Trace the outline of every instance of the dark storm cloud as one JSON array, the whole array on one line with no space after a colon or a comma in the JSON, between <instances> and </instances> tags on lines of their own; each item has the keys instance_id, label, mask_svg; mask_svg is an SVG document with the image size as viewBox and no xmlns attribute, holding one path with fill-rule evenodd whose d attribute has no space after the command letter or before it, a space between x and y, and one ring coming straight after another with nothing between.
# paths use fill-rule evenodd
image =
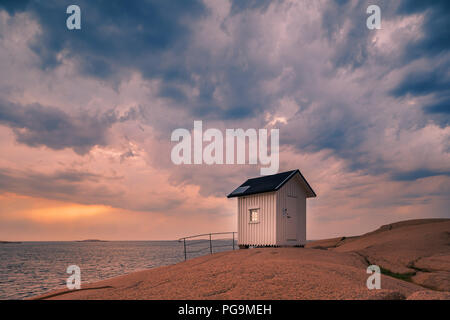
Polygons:
<instances>
[{"instance_id":1,"label":"dark storm cloud","mask_svg":"<svg viewBox=\"0 0 450 320\"><path fill-rule=\"evenodd\" d=\"M108 185L113 180L121 179L121 177L111 176L105 176L85 171L81 171L70 169L59 170L52 173L44 173L27 170L20 171L7 168L0 168L0 193L5 192L9 192L31 196L70 201L75 201L86 204L111 203L115 203L117 198L122 195L122 191L113 191Z\"/></svg>"},{"instance_id":2,"label":"dark storm cloud","mask_svg":"<svg viewBox=\"0 0 450 320\"><path fill-rule=\"evenodd\" d=\"M112 112L108 112L104 114L96 116L91 116L87 114L81 114L77 116L73 116L59 109L38 104L33 104L24 106L6 101L0 99L0 124L12 128L16 136L17 141L32 147L44 145L52 149L57 150L67 148L71 148L79 154L86 154L94 145L106 145L107 141L107 131L114 123L128 120L134 116L134 112L131 111L122 117L118 117Z\"/></svg>"},{"instance_id":3,"label":"dark storm cloud","mask_svg":"<svg viewBox=\"0 0 450 320\"><path fill-rule=\"evenodd\" d=\"M450 171L439 171L427 169L416 169L418 170L414 170L405 172L398 172L393 174L392 177L394 180L401 181L412 181L423 178L442 175L449 176L450 176Z\"/></svg>"},{"instance_id":4,"label":"dark storm cloud","mask_svg":"<svg viewBox=\"0 0 450 320\"><path fill-rule=\"evenodd\" d=\"M245 69L237 62L239 51L234 52L232 58L227 59L228 65L212 65L207 52L195 53L189 62L188 51L191 39L193 23L207 13L200 0L176 1L118 1L112 3L108 1L82 1L77 2L81 9L82 29L70 32L65 26L67 15L65 11L72 1L49 1L41 2L31 1L17 6L13 2L0 5L11 13L24 9L36 17L42 29L42 33L33 42L31 46L41 59L41 66L45 71L59 65L58 55L63 52L77 61L80 72L94 77L112 81L128 70L136 70L145 77L162 79L159 95L188 108L193 115L218 119L225 119L247 118L256 114L264 108L261 104L261 93L254 90L257 84L266 78L261 71L265 70L258 65L250 65ZM242 2L238 1L233 4L234 12L265 9L270 3L266 1ZM194 86L192 74L199 75L199 96L195 98L188 98L179 85ZM219 108L213 96L214 91L220 84L224 87L229 100L226 108ZM218 72L225 74L221 83L212 83L211 79ZM242 34L243 38L252 34ZM246 38L241 43L245 45Z\"/></svg>"},{"instance_id":5,"label":"dark storm cloud","mask_svg":"<svg viewBox=\"0 0 450 320\"><path fill-rule=\"evenodd\" d=\"M367 60L370 41L372 34L369 29L365 27L367 18L366 9L368 5L365 1L358 2L356 6L352 7L352 2L346 1L332 1L323 13L322 22L324 31L330 41L334 44L335 48L333 60L334 65L338 68L343 67L357 68L362 66ZM346 26L348 30L342 38L342 29Z\"/></svg>"},{"instance_id":6,"label":"dark storm cloud","mask_svg":"<svg viewBox=\"0 0 450 320\"><path fill-rule=\"evenodd\" d=\"M281 2L277 0L248 0L244 1L238 0L232 0L231 3L232 4L231 8L231 12L232 14L236 13L241 12L248 9L253 10L265 10L271 3L276 2Z\"/></svg>"},{"instance_id":7,"label":"dark storm cloud","mask_svg":"<svg viewBox=\"0 0 450 320\"><path fill-rule=\"evenodd\" d=\"M286 56L280 55L280 61L272 62L270 54L262 49L256 55L251 45L264 40L259 26L253 26L251 19L246 19L246 14L266 11L273 1L232 1L231 15L243 14L242 20L233 20L235 31L227 30L226 20L221 26L231 40L219 57L214 57L210 51L191 47L195 22L209 14L199 1L78 1L82 11L82 31L69 31L65 26L65 9L70 1L20 2L4 2L0 4L12 13L22 10L30 11L37 19L43 31L33 43L32 48L41 59L43 69L52 68L60 63L57 56L64 51L79 64L81 73L107 80L122 76L129 69L141 72L144 77L161 79L159 95L173 100L179 108L187 110L192 117L228 121L260 118L267 111L274 111L280 99L287 97L297 102L302 108L282 131L281 143L292 145L302 151L316 151L328 149L347 160L351 169L364 169L373 172L384 172L384 163L365 159L364 146L375 124L370 121L377 116L369 110L359 111L352 99L337 99L330 94L330 90L324 90L320 97L308 91L308 75L312 71L317 78L315 85L329 84L322 76L331 77L342 69L363 69L371 63L370 58L374 54L372 40L377 31L369 31L366 26L368 4L378 4L382 11L382 22L398 16L407 16L418 13L425 14L422 29L424 36L414 42L398 48L403 58L377 67L388 70L405 67L416 58L442 57L448 54L448 20L448 2L404 1L400 2L384 1L369 2L336 1L327 5L319 22L322 28L317 34L325 37L331 45L323 50L329 50L330 68L307 67L316 63L314 59L302 61L283 60ZM105 132L115 120L96 116L90 120L97 132L87 138L82 133L52 138L52 129L41 119L36 129L29 123L23 127L25 116L15 114L2 122L14 128L19 141L32 145L44 144L54 149L72 147L82 153L94 145L106 143ZM442 114L448 100L441 100L448 86L448 76L444 70L427 61L428 71L410 71L390 93L395 97L431 95L433 100L422 109L428 114ZM275 93L265 91L261 85L279 77L285 67L292 69L292 78L283 82ZM57 113L58 121L74 131L89 132L94 129L70 121L74 120L65 114ZM308 114L308 121L301 123L302 111L314 104L317 108ZM308 126L307 135L297 135L299 125ZM192 98L187 92L195 86L199 94ZM224 98L221 104L215 95L218 91ZM28 132L29 137L20 130L21 126ZM291 41L299 39L294 33ZM301 42L306 48L309 43ZM303 100L298 103L299 95Z\"/></svg>"},{"instance_id":8,"label":"dark storm cloud","mask_svg":"<svg viewBox=\"0 0 450 320\"><path fill-rule=\"evenodd\" d=\"M39 173L31 171L21 172L12 169L0 168L0 191L8 191L22 194L39 195L47 195L51 193L66 194L71 194L78 192L82 182L98 182L106 178L97 174L82 171L70 170L57 171L51 174ZM39 194L30 194L35 191Z\"/></svg>"},{"instance_id":9,"label":"dark storm cloud","mask_svg":"<svg viewBox=\"0 0 450 320\"><path fill-rule=\"evenodd\" d=\"M68 168L58 170L48 173L39 172L27 169L19 170L0 167L0 194L7 192L25 195L33 197L44 198L79 203L88 205L101 204L128 210L145 211L161 211L173 209L182 204L183 200L169 196L162 195L151 199L140 199L143 201L130 200L126 198L130 192L122 187L124 177L116 175L106 175Z\"/></svg>"},{"instance_id":10,"label":"dark storm cloud","mask_svg":"<svg viewBox=\"0 0 450 320\"><path fill-rule=\"evenodd\" d=\"M426 105L423 110L427 113L436 114L450 114L450 97L447 97L430 105Z\"/></svg>"},{"instance_id":11,"label":"dark storm cloud","mask_svg":"<svg viewBox=\"0 0 450 320\"><path fill-rule=\"evenodd\" d=\"M322 19L323 31L330 40L336 46L333 61L336 67L346 67L357 68L363 66L369 56L368 51L372 49L371 38L376 34L365 27L367 17L366 8L372 4L378 5L381 10L382 22L399 17L420 14L424 14L424 20L420 31L423 35L416 40L409 42L402 50L402 58L398 61L392 57L391 61L392 67L397 68L419 58L435 56L444 53L450 49L450 2L446 0L430 1L415 0L391 1L379 0L381 1L359 1L355 3L350 1L332 1L324 11ZM349 30L344 34L340 33L345 24Z\"/></svg>"},{"instance_id":12,"label":"dark storm cloud","mask_svg":"<svg viewBox=\"0 0 450 320\"><path fill-rule=\"evenodd\" d=\"M424 113L428 115L437 124L441 127L445 127L450 126L450 95L442 98L438 99L432 103L425 105L423 108Z\"/></svg>"},{"instance_id":13,"label":"dark storm cloud","mask_svg":"<svg viewBox=\"0 0 450 320\"><path fill-rule=\"evenodd\" d=\"M367 122L365 122L363 116L357 114L352 111L349 105L335 101L331 102L325 102L315 109L313 117L320 117L321 122L312 121L306 124L308 129L308 137L305 139L295 135L295 127L299 126L295 121L291 124L290 132L294 133L294 136L284 138L290 139L290 143L297 145L298 149L312 152L316 152L325 149L332 149L337 153L344 158L355 157L359 151L357 147L361 145L365 140L365 136L367 129Z\"/></svg>"},{"instance_id":14,"label":"dark storm cloud","mask_svg":"<svg viewBox=\"0 0 450 320\"><path fill-rule=\"evenodd\" d=\"M440 54L450 49L450 1L446 0L427 1L415 0L403 0L399 6L397 12L398 14L403 15L420 14L425 13L422 31L424 35L419 39L407 45L405 49L405 56L407 60L415 59L425 56L432 56Z\"/></svg>"},{"instance_id":15,"label":"dark storm cloud","mask_svg":"<svg viewBox=\"0 0 450 320\"><path fill-rule=\"evenodd\" d=\"M17 12L23 11L26 10L27 7L30 1L28 0L2 0L0 3L0 8L3 8L10 13L13 14Z\"/></svg>"},{"instance_id":16,"label":"dark storm cloud","mask_svg":"<svg viewBox=\"0 0 450 320\"><path fill-rule=\"evenodd\" d=\"M269 97L258 89L258 84L279 74L279 70L274 70L245 58L247 40L253 38L251 27L242 29L235 42L240 48L231 48L231 58L227 59L222 66L213 65L207 52L199 52L198 62L187 56L194 22L209 13L200 1L119 1L115 2L82 0L77 3L82 8L82 30L70 32L65 26L65 10L71 1L48 1L44 2L30 1L7 1L0 4L4 8L11 13L26 10L36 16L42 28L42 34L34 41L32 48L40 56L43 68L51 68L59 64L58 54L64 51L78 62L82 73L105 79L110 79L120 75L124 69L135 69L148 78L163 78L160 95L185 106L196 116L227 120L249 118L264 111L276 97ZM337 69L343 67L360 68L367 62L373 33L365 27L367 16L366 9L370 1L360 1L354 5L349 1L336 1L330 3L324 11L322 21L324 33L334 45L332 61ZM415 51L421 54L438 53L447 48L450 36L446 37L450 29L445 27L448 22L448 1L427 2L405 0L399 4L388 1L376 1L382 10L382 18L390 19L396 11L399 16L425 12L426 17L423 30L427 36L413 45L415 49L404 48L405 55ZM272 1L232 1L231 13L235 14L247 11L266 10ZM179 88L180 84L193 85L192 74L199 75L199 96L191 99ZM212 94L220 84L227 98L227 107L220 107ZM219 71L223 76L219 83L214 83L210 78ZM346 24L348 28L343 36L338 36ZM248 65L244 68L239 62L243 58Z\"/></svg>"},{"instance_id":17,"label":"dark storm cloud","mask_svg":"<svg viewBox=\"0 0 450 320\"><path fill-rule=\"evenodd\" d=\"M429 70L415 70L406 74L397 85L391 90L390 94L397 98L401 98L407 96L421 97L422 96L429 96L430 101L422 105L422 109L426 117L432 120L441 127L449 126L450 122L450 57L443 63L437 64Z\"/></svg>"},{"instance_id":18,"label":"dark storm cloud","mask_svg":"<svg viewBox=\"0 0 450 320\"><path fill-rule=\"evenodd\" d=\"M430 70L415 70L406 74L400 82L390 93L396 97L402 97L408 94L415 96L420 96L432 94L439 94L445 92L450 92L450 59L445 63L438 64Z\"/></svg>"},{"instance_id":19,"label":"dark storm cloud","mask_svg":"<svg viewBox=\"0 0 450 320\"><path fill-rule=\"evenodd\" d=\"M78 58L83 72L96 77L105 78L110 76L122 67L134 67L149 77L158 76L166 76L170 78L172 73L179 73L178 69L182 67L182 61L178 61L183 52L175 53L186 45L190 31L188 22L196 19L204 12L204 8L199 1L193 0L171 1L91 1L81 0L77 2L81 9L81 30L71 31L66 28L66 8L74 2L50 0L41 2L33 1L16 3L15 1L1 2L0 6L12 13L22 10L32 13L38 20L43 31L31 47L40 56L43 68L51 68L59 64L57 56L65 48L70 56Z\"/></svg>"}]
</instances>

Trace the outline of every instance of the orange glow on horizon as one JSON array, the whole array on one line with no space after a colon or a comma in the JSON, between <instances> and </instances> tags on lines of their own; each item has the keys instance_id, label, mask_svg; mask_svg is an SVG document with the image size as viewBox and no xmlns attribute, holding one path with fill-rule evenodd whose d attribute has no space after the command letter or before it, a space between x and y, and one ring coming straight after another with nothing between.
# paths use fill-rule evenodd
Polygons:
<instances>
[{"instance_id":1,"label":"orange glow on horizon","mask_svg":"<svg viewBox=\"0 0 450 320\"><path fill-rule=\"evenodd\" d=\"M118 209L113 208L105 205L86 205L47 199L30 197L11 193L0 195L0 201L5 209L9 211L15 211L15 215L22 217L41 223L50 223L71 221L79 219L90 218L96 217L107 214Z\"/></svg>"}]
</instances>

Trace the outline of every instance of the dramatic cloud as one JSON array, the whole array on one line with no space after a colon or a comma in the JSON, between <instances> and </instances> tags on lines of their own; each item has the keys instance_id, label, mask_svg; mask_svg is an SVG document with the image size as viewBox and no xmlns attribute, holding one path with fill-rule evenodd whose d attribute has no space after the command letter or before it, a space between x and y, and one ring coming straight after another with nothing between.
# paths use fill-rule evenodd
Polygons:
<instances>
[{"instance_id":1,"label":"dramatic cloud","mask_svg":"<svg viewBox=\"0 0 450 320\"><path fill-rule=\"evenodd\" d=\"M193 120L202 120L205 128L280 128L280 170L301 169L320 197L309 202L308 238L366 231L382 223L411 218L448 215L450 180L450 48L449 1L378 1L382 17L382 29L370 31L366 26L368 1L168 1L78 1L82 14L82 30L70 31L65 27L67 1L1 1L0 6L0 142L0 188L1 192L86 206L97 205L123 210L138 220L135 212L158 216L169 234L171 226L163 217L213 217L231 229L235 223L234 204L223 197L246 178L259 174L259 166L175 165L170 161L170 133L177 128L192 130Z\"/></svg>"},{"instance_id":2,"label":"dramatic cloud","mask_svg":"<svg viewBox=\"0 0 450 320\"><path fill-rule=\"evenodd\" d=\"M203 6L199 1L193 0L166 2L148 0L137 3L124 1L120 1L112 5L107 1L99 1L95 2L83 0L76 3L82 8L82 29L78 32L70 32L65 26L67 16L66 9L73 2L52 0L43 2L29 1L8 1L1 4L8 12L13 13L24 10L37 19L42 30L40 34L33 43L32 48L41 58L41 67L45 69L53 68L61 63L59 55L63 53L77 60L84 73L100 78L106 78L128 67L136 68L145 74L154 75L164 74L167 78L176 77L184 71L179 69L184 65L178 60L183 53L179 51L186 44L187 36L190 32L190 23L203 14Z\"/></svg>"},{"instance_id":3,"label":"dramatic cloud","mask_svg":"<svg viewBox=\"0 0 450 320\"><path fill-rule=\"evenodd\" d=\"M424 20L422 30L422 37L412 42L405 47L405 55L411 59L415 59L425 56L432 57L443 53L447 53L450 48L450 20L448 17L450 10L450 3L445 0L439 0L427 3L419 0L403 0L398 7L397 13L402 15L423 14L424 16Z\"/></svg>"},{"instance_id":4,"label":"dramatic cloud","mask_svg":"<svg viewBox=\"0 0 450 320\"><path fill-rule=\"evenodd\" d=\"M17 141L33 147L43 145L56 150L69 147L79 154L84 154L90 150L94 145L105 145L107 141L106 137L106 133L113 123L120 120L112 112L95 117L91 117L85 114L72 117L59 109L52 107L44 107L37 103L32 105L24 106L0 100L0 124L6 125L12 128L17 138Z\"/></svg>"}]
</instances>

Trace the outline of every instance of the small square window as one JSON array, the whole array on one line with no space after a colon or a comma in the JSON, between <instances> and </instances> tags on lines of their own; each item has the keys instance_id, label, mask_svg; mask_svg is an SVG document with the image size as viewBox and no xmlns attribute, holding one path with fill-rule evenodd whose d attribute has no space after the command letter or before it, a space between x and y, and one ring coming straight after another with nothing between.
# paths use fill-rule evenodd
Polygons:
<instances>
[{"instance_id":1,"label":"small square window","mask_svg":"<svg viewBox=\"0 0 450 320\"><path fill-rule=\"evenodd\" d=\"M250 214L250 218L249 222L252 223L258 223L259 221L259 209L251 209L249 210Z\"/></svg>"}]
</instances>

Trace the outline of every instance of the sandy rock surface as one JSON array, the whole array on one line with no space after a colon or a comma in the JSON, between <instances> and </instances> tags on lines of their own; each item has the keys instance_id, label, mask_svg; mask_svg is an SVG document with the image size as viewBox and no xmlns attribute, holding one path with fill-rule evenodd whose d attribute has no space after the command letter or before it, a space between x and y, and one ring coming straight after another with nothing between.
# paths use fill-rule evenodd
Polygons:
<instances>
[{"instance_id":1,"label":"sandy rock surface","mask_svg":"<svg viewBox=\"0 0 450 320\"><path fill-rule=\"evenodd\" d=\"M351 253L339 253L313 249L293 248L258 248L252 249L226 252L198 258L174 265L138 272L85 286L79 291L73 291L60 295L54 295L52 299L386 299L386 293L368 290L366 286L367 275L365 262L359 255ZM424 288L417 285L388 277L382 275L382 289L389 290L389 295L396 298L405 297Z\"/></svg>"},{"instance_id":2,"label":"sandy rock surface","mask_svg":"<svg viewBox=\"0 0 450 320\"><path fill-rule=\"evenodd\" d=\"M138 272L90 284L82 284L82 289L77 291L60 290L36 298L63 299L390 299L449 299L448 285L449 277L448 260L450 253L450 220L442 221L428 221L396 223L394 227L384 227L363 236L341 239L333 239L310 244L308 248L258 248L223 252L197 258L173 265ZM368 290L366 284L368 276L366 270L369 263L377 264L386 269L400 273L408 272L413 275L406 281L385 275L381 276L381 290ZM439 292L429 288L444 290Z\"/></svg>"},{"instance_id":3,"label":"sandy rock surface","mask_svg":"<svg viewBox=\"0 0 450 320\"><path fill-rule=\"evenodd\" d=\"M449 270L450 272L450 253L448 254L438 254L425 257L422 257L414 262L413 265L416 268L421 270L430 272L442 270Z\"/></svg>"},{"instance_id":4,"label":"sandy rock surface","mask_svg":"<svg viewBox=\"0 0 450 320\"><path fill-rule=\"evenodd\" d=\"M427 257L450 254L450 220L434 222L434 221L425 220L421 225L416 222L411 225L406 222L402 225L398 223L394 229L382 228L383 231L374 232L361 236L357 239L332 249L338 252L357 252L363 255L370 263L379 265L386 269L396 273L414 273L416 270L410 266L417 261ZM446 266L439 266L437 260L435 265L438 271Z\"/></svg>"},{"instance_id":5,"label":"sandy rock surface","mask_svg":"<svg viewBox=\"0 0 450 320\"><path fill-rule=\"evenodd\" d=\"M449 292L429 291L417 291L407 297L407 300L450 300L450 294Z\"/></svg>"},{"instance_id":6,"label":"sandy rock surface","mask_svg":"<svg viewBox=\"0 0 450 320\"><path fill-rule=\"evenodd\" d=\"M418 272L412 277L412 281L415 283L427 288L440 291L450 291L450 272L444 271L437 271L433 272Z\"/></svg>"}]
</instances>

